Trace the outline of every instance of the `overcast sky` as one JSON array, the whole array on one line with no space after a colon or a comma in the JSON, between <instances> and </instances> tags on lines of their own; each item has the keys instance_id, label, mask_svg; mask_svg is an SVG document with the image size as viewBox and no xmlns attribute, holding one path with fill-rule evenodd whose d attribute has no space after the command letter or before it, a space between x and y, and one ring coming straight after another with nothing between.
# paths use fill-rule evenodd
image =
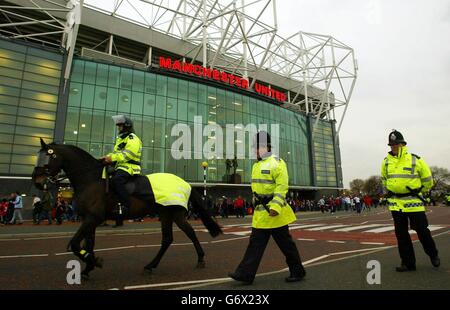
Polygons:
<instances>
[{"instance_id":1,"label":"overcast sky","mask_svg":"<svg viewBox=\"0 0 450 310\"><path fill-rule=\"evenodd\" d=\"M387 143L388 133L394 128L403 133L410 151L424 158L430 166L436 165L450 169L450 1L443 0L278 0L277 5L279 28L279 34L285 37L299 31L311 32L331 35L354 49L359 67L357 82L340 134L340 143L345 187L354 178L366 178L372 175L379 175L380 165L388 150Z\"/></svg>"}]
</instances>

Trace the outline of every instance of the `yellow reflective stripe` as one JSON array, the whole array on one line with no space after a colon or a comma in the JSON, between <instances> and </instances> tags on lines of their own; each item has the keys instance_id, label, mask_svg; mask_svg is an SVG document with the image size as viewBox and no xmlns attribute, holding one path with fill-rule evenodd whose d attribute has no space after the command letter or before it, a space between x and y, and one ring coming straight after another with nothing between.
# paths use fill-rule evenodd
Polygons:
<instances>
[{"instance_id":1,"label":"yellow reflective stripe","mask_svg":"<svg viewBox=\"0 0 450 310\"><path fill-rule=\"evenodd\" d=\"M127 149L126 149L121 152L126 153L127 153L131 155L131 156L135 158L139 158L139 156L135 154L131 151Z\"/></svg>"},{"instance_id":2,"label":"yellow reflective stripe","mask_svg":"<svg viewBox=\"0 0 450 310\"><path fill-rule=\"evenodd\" d=\"M432 176L428 176L430 177L422 178L421 181L423 182L427 182L432 181Z\"/></svg>"},{"instance_id":3,"label":"yellow reflective stripe","mask_svg":"<svg viewBox=\"0 0 450 310\"><path fill-rule=\"evenodd\" d=\"M386 158L385 161L385 173L387 177L388 174L388 158Z\"/></svg>"},{"instance_id":4,"label":"yellow reflective stripe","mask_svg":"<svg viewBox=\"0 0 450 310\"><path fill-rule=\"evenodd\" d=\"M396 178L402 178L411 179L420 178L420 176L419 175L415 175L407 174L408 175L402 174L389 174L391 175L387 175L388 180L389 179Z\"/></svg>"},{"instance_id":5,"label":"yellow reflective stripe","mask_svg":"<svg viewBox=\"0 0 450 310\"><path fill-rule=\"evenodd\" d=\"M412 156L412 165L411 174L413 175L415 171L416 163L416 158L413 154Z\"/></svg>"},{"instance_id":6,"label":"yellow reflective stripe","mask_svg":"<svg viewBox=\"0 0 450 310\"><path fill-rule=\"evenodd\" d=\"M267 210L263 207L265 206L259 205L257 206L256 207L254 211L256 212L259 211L265 211Z\"/></svg>"},{"instance_id":7,"label":"yellow reflective stripe","mask_svg":"<svg viewBox=\"0 0 450 310\"><path fill-rule=\"evenodd\" d=\"M270 202L273 203L280 205L282 208L285 204L284 203L274 199Z\"/></svg>"},{"instance_id":8,"label":"yellow reflective stripe","mask_svg":"<svg viewBox=\"0 0 450 310\"><path fill-rule=\"evenodd\" d=\"M252 183L270 184L274 184L275 182L273 180L259 179L252 179Z\"/></svg>"},{"instance_id":9,"label":"yellow reflective stripe","mask_svg":"<svg viewBox=\"0 0 450 310\"><path fill-rule=\"evenodd\" d=\"M281 198L284 202L285 198L282 194L276 193L275 192L274 197L276 197Z\"/></svg>"},{"instance_id":10,"label":"yellow reflective stripe","mask_svg":"<svg viewBox=\"0 0 450 310\"><path fill-rule=\"evenodd\" d=\"M82 249L84 250L80 250L80 254L83 255L86 253L86 250Z\"/></svg>"},{"instance_id":11,"label":"yellow reflective stripe","mask_svg":"<svg viewBox=\"0 0 450 310\"><path fill-rule=\"evenodd\" d=\"M157 203L159 203L165 205L180 205L180 203L183 207L185 205L186 201L175 200L175 199L173 200L164 200Z\"/></svg>"}]
</instances>

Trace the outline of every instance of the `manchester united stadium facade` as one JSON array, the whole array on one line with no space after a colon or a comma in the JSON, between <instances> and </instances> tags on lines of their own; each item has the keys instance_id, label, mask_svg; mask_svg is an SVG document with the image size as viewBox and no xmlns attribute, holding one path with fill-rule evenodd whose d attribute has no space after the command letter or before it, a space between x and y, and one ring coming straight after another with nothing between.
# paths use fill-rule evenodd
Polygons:
<instances>
[{"instance_id":1,"label":"manchester united stadium facade","mask_svg":"<svg viewBox=\"0 0 450 310\"><path fill-rule=\"evenodd\" d=\"M239 1L224 0L216 1L202 0L162 1L140 0L118 1L54 1L0 0L0 179L1 195L18 190L28 195L33 192L30 175L35 164L40 136L45 140L77 145L98 158L112 150L116 134L111 116L124 113L133 119L136 132L143 142L142 172L172 172L196 186L203 186L202 161L208 161L207 185L215 195L240 192L249 194L252 159L239 157L235 169L241 182L228 182L226 154L230 146L224 146L223 154L207 155L201 148L215 136L202 134L199 149L193 144L190 158L173 159L171 151L177 138L172 131L176 124L187 124L193 133L197 127L193 119L201 120L201 129L215 123L225 130L226 124L234 124L237 138L244 131L243 139L233 138L235 148L251 144L252 136L244 130L248 124L266 125L279 146L277 153L287 162L291 189L313 197L321 191L335 191L343 187L338 133L345 115L355 82L357 69L353 49L328 35L298 32L287 38L278 34L275 0Z\"/></svg>"}]
</instances>

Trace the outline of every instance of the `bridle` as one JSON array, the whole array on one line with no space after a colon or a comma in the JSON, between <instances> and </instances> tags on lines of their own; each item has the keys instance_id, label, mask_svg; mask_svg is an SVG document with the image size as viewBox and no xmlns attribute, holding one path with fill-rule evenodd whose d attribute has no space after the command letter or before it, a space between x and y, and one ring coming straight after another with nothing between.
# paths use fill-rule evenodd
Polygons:
<instances>
[{"instance_id":1,"label":"bridle","mask_svg":"<svg viewBox=\"0 0 450 310\"><path fill-rule=\"evenodd\" d=\"M56 158L56 153L55 155L53 149L48 149L46 153L44 154L41 150L39 153L36 168L42 168L43 170L43 176L45 177L44 184L48 184L49 183L55 185L59 184L61 182L66 179L67 179L67 176L58 177L59 173L58 171L55 175L51 175L48 164L49 164L50 158L50 157L55 158Z\"/></svg>"}]
</instances>

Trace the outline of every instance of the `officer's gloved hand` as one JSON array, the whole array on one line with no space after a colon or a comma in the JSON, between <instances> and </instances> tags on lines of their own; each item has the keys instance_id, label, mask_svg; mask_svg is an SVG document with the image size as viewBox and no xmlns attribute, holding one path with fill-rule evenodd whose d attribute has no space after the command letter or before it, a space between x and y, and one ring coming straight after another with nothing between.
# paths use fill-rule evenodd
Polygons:
<instances>
[{"instance_id":1,"label":"officer's gloved hand","mask_svg":"<svg viewBox=\"0 0 450 310\"><path fill-rule=\"evenodd\" d=\"M386 195L385 196L386 198L390 198L394 196L394 193L393 192L388 190Z\"/></svg>"},{"instance_id":2,"label":"officer's gloved hand","mask_svg":"<svg viewBox=\"0 0 450 310\"><path fill-rule=\"evenodd\" d=\"M418 195L421 191L422 187L412 190L414 189L411 189L409 186L405 187L409 190L412 195Z\"/></svg>"},{"instance_id":3,"label":"officer's gloved hand","mask_svg":"<svg viewBox=\"0 0 450 310\"><path fill-rule=\"evenodd\" d=\"M270 209L269 216L273 217L278 215L279 213L276 211L272 209Z\"/></svg>"}]
</instances>

